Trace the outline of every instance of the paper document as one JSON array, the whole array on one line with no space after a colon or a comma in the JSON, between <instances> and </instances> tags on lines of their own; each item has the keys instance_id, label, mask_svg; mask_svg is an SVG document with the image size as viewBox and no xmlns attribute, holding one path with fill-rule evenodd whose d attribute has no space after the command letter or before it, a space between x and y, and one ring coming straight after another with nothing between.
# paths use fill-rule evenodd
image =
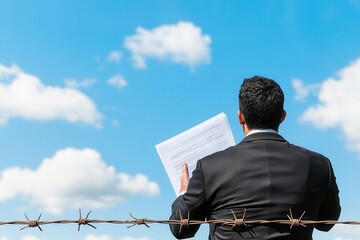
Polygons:
<instances>
[{"instance_id":1,"label":"paper document","mask_svg":"<svg viewBox=\"0 0 360 240\"><path fill-rule=\"evenodd\" d=\"M192 173L196 166L196 161L211 154L225 149L236 144L226 116L223 112L214 117L198 125L155 146L171 182L177 196L179 194L182 171L182 163L186 162L188 165L190 177L192 176Z\"/></svg>"}]
</instances>

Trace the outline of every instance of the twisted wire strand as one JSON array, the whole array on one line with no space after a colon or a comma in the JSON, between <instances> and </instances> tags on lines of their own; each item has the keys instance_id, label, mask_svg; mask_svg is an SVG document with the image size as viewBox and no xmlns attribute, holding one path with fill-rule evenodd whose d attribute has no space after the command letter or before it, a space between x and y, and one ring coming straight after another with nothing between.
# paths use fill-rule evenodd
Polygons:
<instances>
[{"instance_id":1,"label":"twisted wire strand","mask_svg":"<svg viewBox=\"0 0 360 240\"><path fill-rule=\"evenodd\" d=\"M245 208L242 215L239 219L231 208L231 213L234 219L217 219L200 221L202 220L191 220L189 211L185 219L179 210L180 219L176 220L155 220L144 218L136 218L129 212L131 219L125 220L103 220L91 219L89 218L91 211L88 212L85 218L82 218L81 209L79 209L79 218L76 220L58 220L48 221L40 220L42 214L35 220L30 220L26 214L24 213L26 220L14 221L0 221L0 226L9 225L26 225L19 230L23 230L27 228L37 228L41 231L44 231L40 226L51 224L77 224L79 232L82 225L86 225L96 229L94 225L103 223L121 225L128 225L129 228L139 225L143 225L149 228L151 224L164 224L171 225L169 224L180 225L180 229L179 232L190 225L213 224L219 224L228 226L232 228L237 228L248 225L280 224L289 225L290 228L297 227L306 227L307 225L324 224L334 225L338 224L353 225L360 225L360 221L346 221L324 220L319 221L302 219L305 213L304 211L299 218L294 218L291 208L285 219L271 220L262 219L257 220L245 219L246 215L246 210Z\"/></svg>"}]
</instances>

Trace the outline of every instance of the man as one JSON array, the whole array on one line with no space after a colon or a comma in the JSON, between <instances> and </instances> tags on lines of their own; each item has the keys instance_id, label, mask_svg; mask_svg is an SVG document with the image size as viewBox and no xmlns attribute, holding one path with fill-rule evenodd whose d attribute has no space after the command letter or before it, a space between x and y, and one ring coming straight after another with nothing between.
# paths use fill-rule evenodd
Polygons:
<instances>
[{"instance_id":1,"label":"man","mask_svg":"<svg viewBox=\"0 0 360 240\"><path fill-rule=\"evenodd\" d=\"M279 85L275 81L258 76L244 80L239 93L239 106L238 116L246 137L237 145L199 160L190 182L186 165L183 166L183 174L181 182L181 194L172 205L172 214L170 219L177 220L190 216L189 220L197 220L234 219L233 211L237 218L242 218L246 210L245 225L236 227L220 224L210 224L209 240L240 240L252 239L271 240L275 239L288 240L311 240L314 227L322 231L329 231L333 225L312 225L292 227L285 224L246 224L250 220L287 220L290 209L294 218L299 218L304 213L303 220L337 220L340 214L340 206L336 181L330 161L325 157L319 154L289 143L277 133L281 122L285 119L286 113L283 109L284 101L284 95ZM185 225L171 224L170 228L174 236L179 239L193 237L200 225Z\"/></svg>"}]
</instances>

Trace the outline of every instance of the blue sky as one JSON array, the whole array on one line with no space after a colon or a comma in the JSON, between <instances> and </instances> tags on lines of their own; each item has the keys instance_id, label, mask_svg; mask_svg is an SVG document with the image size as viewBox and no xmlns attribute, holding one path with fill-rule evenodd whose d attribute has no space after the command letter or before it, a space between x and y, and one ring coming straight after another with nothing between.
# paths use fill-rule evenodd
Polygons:
<instances>
[{"instance_id":1,"label":"blue sky","mask_svg":"<svg viewBox=\"0 0 360 240\"><path fill-rule=\"evenodd\" d=\"M357 180L360 167L360 32L360 1L354 0L317 2L311 1L133 1L34 1L0 0L0 221L24 220L24 213L34 220L41 212L43 220L76 219L79 206L85 214L92 209L91 219L130 219L129 212L136 216L151 219L167 219L175 194L154 146L159 143L221 112L227 114L236 142L242 141L243 135L237 120L237 93L243 79L255 75L263 75L279 82L286 95L287 117L279 132L291 142L322 153L331 159L338 181L343 210L341 220L359 220L360 184ZM96 230L84 227L77 233L75 225L45 225L42 233L36 229L19 230L20 226L0 226L0 240L40 240L55 239L114 240L144 240L173 239L167 225L153 225L148 229L141 226L128 229L124 226L100 224ZM360 238L360 227L336 226L330 233L315 233L315 239L352 240ZM202 226L195 239L206 239L207 226Z\"/></svg>"}]
</instances>

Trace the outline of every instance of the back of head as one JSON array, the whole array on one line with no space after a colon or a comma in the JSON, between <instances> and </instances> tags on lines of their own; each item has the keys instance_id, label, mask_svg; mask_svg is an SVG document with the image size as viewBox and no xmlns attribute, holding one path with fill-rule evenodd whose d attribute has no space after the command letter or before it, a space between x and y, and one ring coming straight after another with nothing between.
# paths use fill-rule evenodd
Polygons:
<instances>
[{"instance_id":1,"label":"back of head","mask_svg":"<svg viewBox=\"0 0 360 240\"><path fill-rule=\"evenodd\" d=\"M284 95L282 90L278 84L274 80L259 76L254 76L254 77L245 79L242 84L240 89L239 96L239 108L243 115L247 124L250 129L272 129L277 130L281 122L281 118L283 113L284 99Z\"/></svg>"}]
</instances>

